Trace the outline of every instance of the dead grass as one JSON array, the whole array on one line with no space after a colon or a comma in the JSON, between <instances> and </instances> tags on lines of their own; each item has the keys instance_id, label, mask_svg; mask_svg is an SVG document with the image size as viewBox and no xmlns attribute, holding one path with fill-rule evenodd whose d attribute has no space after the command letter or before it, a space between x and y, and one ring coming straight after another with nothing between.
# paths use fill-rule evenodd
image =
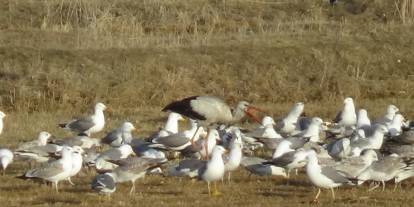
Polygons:
<instances>
[{"instance_id":1,"label":"dead grass","mask_svg":"<svg viewBox=\"0 0 414 207\"><path fill-rule=\"evenodd\" d=\"M167 178L156 176L148 176L137 183L137 193L133 195L128 195L130 184L126 183L118 185L117 192L110 197L102 196L92 193L89 189L89 183L93 176L92 172L84 172L75 179L76 187L64 182L60 185L61 193L55 193L50 186L15 179L13 176L21 172L22 164L12 166L7 176L0 177L0 190L1 194L0 201L4 206L72 206L76 205L87 206L174 206L271 206L279 205L286 206L309 206L316 191L302 174L293 178L287 186L286 180L277 177L269 178L249 176L246 171L238 171L232 182L218 185L224 195L220 197L209 197L206 191L206 184L202 182L193 182L187 179ZM392 205L409 206L414 197L410 190L413 186L413 182L405 182L402 188L394 192L391 183L384 192L377 191L367 192L368 186L362 186L358 188L341 188L336 191L337 198L334 202L330 197L330 192L324 191L320 198L320 206L388 206Z\"/></svg>"},{"instance_id":2,"label":"dead grass","mask_svg":"<svg viewBox=\"0 0 414 207\"><path fill-rule=\"evenodd\" d=\"M0 0L0 109L8 114L5 130L0 139L1 146L15 147L21 141L34 139L39 131L47 130L59 137L70 135L56 128L56 124L81 113L87 113L95 101L102 101L112 109L107 114L107 131L125 120L133 121L141 129L137 136L145 136L157 129L165 115L160 112L161 107L172 100L196 94L211 94L223 97L232 104L244 98L267 110L269 114L279 118L295 102L301 101L306 103L305 111L311 116L320 116L328 120L334 117L344 97L351 96L355 98L358 107L367 108L371 117L378 117L390 103L397 105L408 118L413 117L414 66L413 45L414 40L413 5L412 0L342 0L333 8L325 1L296 0L292 1L196 0L146 0L142 1L124 0ZM92 194L89 190L90 175L80 176L77 187L65 186L62 194L50 194L48 188L11 178L27 169L22 163L16 163L8 176L0 178L0 202L6 206L44 205L63 206L78 204L86 206L147 205L149 201L157 205L181 206L194 205L305 206L313 194L309 185L301 176L293 186L285 186L283 180L272 178L269 182L264 178L249 179L244 172L239 172L234 184L224 187L225 194L231 197L207 198L203 184L197 182L192 188L188 180L180 183L175 179L153 177L143 182L142 195L124 196L129 185L121 185L119 191L110 199ZM367 193L365 188L339 190L340 198L334 203L325 196L321 205L359 206L364 205L408 205L414 195L406 192ZM410 190L411 182L405 185Z\"/></svg>"}]
</instances>

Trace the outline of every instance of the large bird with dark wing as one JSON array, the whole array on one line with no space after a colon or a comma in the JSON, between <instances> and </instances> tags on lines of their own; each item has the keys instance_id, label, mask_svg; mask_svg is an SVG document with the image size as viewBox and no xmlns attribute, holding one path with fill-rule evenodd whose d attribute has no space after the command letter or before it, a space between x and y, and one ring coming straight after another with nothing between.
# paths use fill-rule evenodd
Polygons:
<instances>
[{"instance_id":1,"label":"large bird with dark wing","mask_svg":"<svg viewBox=\"0 0 414 207\"><path fill-rule=\"evenodd\" d=\"M162 111L170 111L178 113L192 119L197 120L204 125L219 124L231 124L239 121L245 117L246 115L259 123L260 123L260 119L255 115L255 111L262 111L252 106L246 101L240 101L235 109L230 108L223 100L217 97L211 96L191 96L178 101L173 102L164 107Z\"/></svg>"}]
</instances>

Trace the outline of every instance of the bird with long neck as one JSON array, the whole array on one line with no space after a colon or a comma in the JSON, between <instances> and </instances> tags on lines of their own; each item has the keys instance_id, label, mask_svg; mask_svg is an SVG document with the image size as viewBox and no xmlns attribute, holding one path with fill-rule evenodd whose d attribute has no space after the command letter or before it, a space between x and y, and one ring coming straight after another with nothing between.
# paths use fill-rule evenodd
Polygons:
<instances>
[{"instance_id":1,"label":"bird with long neck","mask_svg":"<svg viewBox=\"0 0 414 207\"><path fill-rule=\"evenodd\" d=\"M260 123L260 119L254 113L258 111L260 112L261 110L255 107L251 106L248 102L244 101L240 101L237 105L235 109L230 108L222 99L216 97L210 96L192 96L181 100L172 102L163 108L162 111L168 111L175 112L182 115L195 120L199 123L199 127L204 126L210 127L215 124L232 124L236 123L240 121L246 116L250 117L256 122ZM207 138L210 131L208 127L207 134ZM196 136L198 128L194 134Z\"/></svg>"}]
</instances>

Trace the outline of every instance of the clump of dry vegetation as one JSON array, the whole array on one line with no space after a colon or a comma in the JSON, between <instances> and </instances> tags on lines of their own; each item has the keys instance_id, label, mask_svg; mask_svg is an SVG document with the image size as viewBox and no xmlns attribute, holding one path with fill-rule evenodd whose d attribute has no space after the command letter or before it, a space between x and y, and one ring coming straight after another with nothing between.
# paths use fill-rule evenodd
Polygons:
<instances>
[{"instance_id":1,"label":"clump of dry vegetation","mask_svg":"<svg viewBox=\"0 0 414 207\"><path fill-rule=\"evenodd\" d=\"M19 141L31 139L41 130L47 130L59 136L68 135L55 127L57 123L75 114L84 113L99 99L111 108L111 112L107 113L108 129L126 119L136 121L141 130L140 135L146 135L160 124L161 107L172 100L195 94L210 94L220 96L233 103L240 99L251 101L265 109L272 115L278 116L285 112L293 102L305 101L307 114L328 118L334 116L344 97L351 96L355 98L358 107L365 107L375 117L382 113L388 103L396 104L409 119L414 115L413 104L414 92L414 2L410 0L341 0L333 7L326 1L294 0L289 1L271 0L144 0L140 1L130 0L0 0L0 109L9 114L4 134L1 135L0 144L14 147ZM287 204L280 196L298 199L296 205L302 205L311 191L309 186L278 186L280 179L246 181L244 175L225 189L225 193L234 195L227 199L221 198L207 204L201 202L197 192L192 196L190 187L178 192L174 186L175 180L160 181L157 177L145 184L142 197L133 198L134 202L151 200L157 204L185 205L184 198L195 200L197 205L220 204L230 202L234 204L261 205ZM59 205L79 204L122 205L130 201L122 196L127 187L110 201L87 194L80 198L78 190L88 192L89 176L83 176L80 187L66 187L67 193L49 198L47 189L24 191L37 185L13 180L8 176L0 178L0 201L9 206L48 203ZM394 193L389 200L382 200L387 193L365 195L365 190L346 189L341 200L344 205L354 206L372 203L379 205L400 205L402 200L412 199L412 195ZM16 166L11 175L19 174L24 166ZM368 201L355 201L357 194ZM249 201L241 204L240 199L247 197ZM235 190L247 188L243 192Z\"/></svg>"}]
</instances>

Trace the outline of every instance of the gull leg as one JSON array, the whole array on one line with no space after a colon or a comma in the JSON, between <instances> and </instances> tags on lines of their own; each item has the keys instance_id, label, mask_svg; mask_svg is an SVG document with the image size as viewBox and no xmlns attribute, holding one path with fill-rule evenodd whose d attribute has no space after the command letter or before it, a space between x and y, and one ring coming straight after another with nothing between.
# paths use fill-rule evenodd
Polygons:
<instances>
[{"instance_id":1,"label":"gull leg","mask_svg":"<svg viewBox=\"0 0 414 207\"><path fill-rule=\"evenodd\" d=\"M132 181L132 186L129 193L131 194L135 192L135 183L136 182Z\"/></svg>"},{"instance_id":2,"label":"gull leg","mask_svg":"<svg viewBox=\"0 0 414 207\"><path fill-rule=\"evenodd\" d=\"M71 181L71 177L69 177L68 180L70 184L74 186L75 184Z\"/></svg>"},{"instance_id":3,"label":"gull leg","mask_svg":"<svg viewBox=\"0 0 414 207\"><path fill-rule=\"evenodd\" d=\"M331 188L332 196L333 200L335 200L335 195L334 190L335 189Z\"/></svg>"},{"instance_id":4,"label":"gull leg","mask_svg":"<svg viewBox=\"0 0 414 207\"><path fill-rule=\"evenodd\" d=\"M395 183L393 191L394 193L396 191L399 184L400 183L396 182Z\"/></svg>"},{"instance_id":5,"label":"gull leg","mask_svg":"<svg viewBox=\"0 0 414 207\"><path fill-rule=\"evenodd\" d=\"M296 167L295 171L295 175L298 176L298 169Z\"/></svg>"},{"instance_id":6,"label":"gull leg","mask_svg":"<svg viewBox=\"0 0 414 207\"><path fill-rule=\"evenodd\" d=\"M192 146L194 146L194 141L195 137L197 134L200 127L201 126L198 126L195 132L190 140Z\"/></svg>"},{"instance_id":7,"label":"gull leg","mask_svg":"<svg viewBox=\"0 0 414 207\"><path fill-rule=\"evenodd\" d=\"M232 182L231 181L231 172L228 172L228 183Z\"/></svg>"},{"instance_id":8,"label":"gull leg","mask_svg":"<svg viewBox=\"0 0 414 207\"><path fill-rule=\"evenodd\" d=\"M208 192L209 196L211 196L210 182L209 181L207 182Z\"/></svg>"},{"instance_id":9,"label":"gull leg","mask_svg":"<svg viewBox=\"0 0 414 207\"><path fill-rule=\"evenodd\" d=\"M318 191L313 201L311 202L316 203L320 202L319 201L318 199L321 192L321 189L319 188L318 187Z\"/></svg>"},{"instance_id":10,"label":"gull leg","mask_svg":"<svg viewBox=\"0 0 414 207\"><path fill-rule=\"evenodd\" d=\"M213 196L220 196L221 194L222 193L218 191L217 186L217 181L214 181L214 189Z\"/></svg>"},{"instance_id":11,"label":"gull leg","mask_svg":"<svg viewBox=\"0 0 414 207\"><path fill-rule=\"evenodd\" d=\"M208 128L207 132L207 136L205 138L205 146L204 146L206 157L205 155L205 160L209 160L208 147L208 137L210 133L210 128Z\"/></svg>"},{"instance_id":12,"label":"gull leg","mask_svg":"<svg viewBox=\"0 0 414 207\"><path fill-rule=\"evenodd\" d=\"M59 192L58 187L58 182L57 181L53 183L57 193Z\"/></svg>"},{"instance_id":13,"label":"gull leg","mask_svg":"<svg viewBox=\"0 0 414 207\"><path fill-rule=\"evenodd\" d=\"M382 192L384 192L385 188L385 181L383 180L381 181L382 185Z\"/></svg>"},{"instance_id":14,"label":"gull leg","mask_svg":"<svg viewBox=\"0 0 414 207\"><path fill-rule=\"evenodd\" d=\"M372 191L380 186L378 185L380 184L377 184L374 182L375 185L368 190L368 192Z\"/></svg>"},{"instance_id":15,"label":"gull leg","mask_svg":"<svg viewBox=\"0 0 414 207\"><path fill-rule=\"evenodd\" d=\"M286 185L289 186L290 184L290 170L287 170L286 175Z\"/></svg>"}]
</instances>

